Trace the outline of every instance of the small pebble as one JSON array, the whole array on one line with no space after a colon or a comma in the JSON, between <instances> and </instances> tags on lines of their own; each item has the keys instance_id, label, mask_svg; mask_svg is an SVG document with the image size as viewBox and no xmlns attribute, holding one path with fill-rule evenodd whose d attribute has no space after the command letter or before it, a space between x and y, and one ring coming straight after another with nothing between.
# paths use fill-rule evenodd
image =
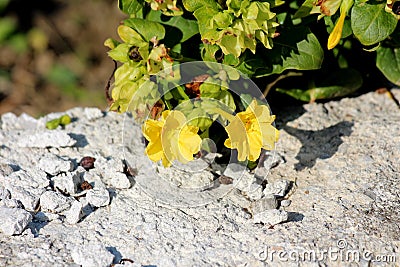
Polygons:
<instances>
[{"instance_id":1,"label":"small pebble","mask_svg":"<svg viewBox=\"0 0 400 267\"><path fill-rule=\"evenodd\" d=\"M59 213L69 209L74 199L72 198L67 197L58 192L52 191L46 191L41 195L40 199L40 203L42 211L46 211L55 213Z\"/></svg>"},{"instance_id":2,"label":"small pebble","mask_svg":"<svg viewBox=\"0 0 400 267\"><path fill-rule=\"evenodd\" d=\"M291 183L287 180L281 179L283 180L278 180L270 184L267 184L263 192L265 196L266 195L274 195L280 197L286 196L285 195L290 184Z\"/></svg>"},{"instance_id":3,"label":"small pebble","mask_svg":"<svg viewBox=\"0 0 400 267\"><path fill-rule=\"evenodd\" d=\"M96 187L92 189L87 191L86 197L89 204L93 205L95 207L99 207L106 206L108 205L110 201L110 197L109 193L107 189L103 187Z\"/></svg>"},{"instance_id":4,"label":"small pebble","mask_svg":"<svg viewBox=\"0 0 400 267\"><path fill-rule=\"evenodd\" d=\"M40 188L32 188L28 187L24 188L19 186L8 187L9 191L10 190L12 198L20 201L25 209L29 211L34 211L38 205L40 197L40 196L45 190L46 189Z\"/></svg>"},{"instance_id":5,"label":"small pebble","mask_svg":"<svg viewBox=\"0 0 400 267\"><path fill-rule=\"evenodd\" d=\"M71 171L74 169L74 165L72 161L64 159L60 157L53 154L47 154L47 155L43 157L39 160L38 167L42 170L49 174L54 176L63 173Z\"/></svg>"},{"instance_id":6,"label":"small pebble","mask_svg":"<svg viewBox=\"0 0 400 267\"><path fill-rule=\"evenodd\" d=\"M79 221L83 216L83 207L81 202L77 201L73 201L73 202L69 210L65 212L66 220L69 224L75 224L79 222Z\"/></svg>"},{"instance_id":7,"label":"small pebble","mask_svg":"<svg viewBox=\"0 0 400 267\"><path fill-rule=\"evenodd\" d=\"M289 207L291 203L291 200L281 200L280 202L280 206L283 207Z\"/></svg>"},{"instance_id":8,"label":"small pebble","mask_svg":"<svg viewBox=\"0 0 400 267\"><path fill-rule=\"evenodd\" d=\"M122 160L121 159L111 158L107 159L102 157L98 157L94 163L94 167L98 169L101 169L105 174L106 175L111 174L117 172L124 172L124 164Z\"/></svg>"},{"instance_id":9,"label":"small pebble","mask_svg":"<svg viewBox=\"0 0 400 267\"><path fill-rule=\"evenodd\" d=\"M242 208L249 208L252 202L242 194L239 190L235 189L233 189L227 194L226 199L233 203L233 204Z\"/></svg>"},{"instance_id":10,"label":"small pebble","mask_svg":"<svg viewBox=\"0 0 400 267\"><path fill-rule=\"evenodd\" d=\"M69 172L65 174L57 176L53 178L54 186L56 188L57 188L64 193L71 194L76 194L78 190L78 187L82 180L82 179L79 172Z\"/></svg>"},{"instance_id":11,"label":"small pebble","mask_svg":"<svg viewBox=\"0 0 400 267\"><path fill-rule=\"evenodd\" d=\"M4 182L5 186L11 187L20 186L24 188L43 188L49 185L49 180L46 173L40 170L36 169L31 169L27 171L23 170L19 170L10 174Z\"/></svg>"},{"instance_id":12,"label":"small pebble","mask_svg":"<svg viewBox=\"0 0 400 267\"><path fill-rule=\"evenodd\" d=\"M251 185L252 184L256 182L256 178L252 174L248 173L247 168L244 166L240 164L234 163L230 163L225 170L223 175L229 177L233 178L233 187L242 191L248 191Z\"/></svg>"},{"instance_id":13,"label":"small pebble","mask_svg":"<svg viewBox=\"0 0 400 267\"><path fill-rule=\"evenodd\" d=\"M265 151L265 157L263 165L266 170L269 170L281 164L285 163L285 161L283 157L278 153L275 151Z\"/></svg>"},{"instance_id":14,"label":"small pebble","mask_svg":"<svg viewBox=\"0 0 400 267\"><path fill-rule=\"evenodd\" d=\"M26 227L32 220L32 215L28 212L23 209L16 208L0 207L0 230L6 235L17 235L22 233Z\"/></svg>"},{"instance_id":15,"label":"small pebble","mask_svg":"<svg viewBox=\"0 0 400 267\"><path fill-rule=\"evenodd\" d=\"M253 183L254 184L251 184L247 191L244 193L252 200L258 200L262 198L263 194L263 190L261 185Z\"/></svg>"},{"instance_id":16,"label":"small pebble","mask_svg":"<svg viewBox=\"0 0 400 267\"><path fill-rule=\"evenodd\" d=\"M233 178L234 180L238 180L242 177L244 173L247 173L247 169L244 165L236 163L230 163L226 168L223 175Z\"/></svg>"},{"instance_id":17,"label":"small pebble","mask_svg":"<svg viewBox=\"0 0 400 267\"><path fill-rule=\"evenodd\" d=\"M114 259L114 255L106 249L105 245L99 244L88 244L86 245L75 246L71 254L72 258L75 263L84 267L108 267L112 264Z\"/></svg>"},{"instance_id":18,"label":"small pebble","mask_svg":"<svg viewBox=\"0 0 400 267\"><path fill-rule=\"evenodd\" d=\"M252 203L250 208L251 208L252 213L255 214L260 213L266 210L276 209L278 205L276 200L275 196L271 195L269 196L265 196L262 198Z\"/></svg>"},{"instance_id":19,"label":"small pebble","mask_svg":"<svg viewBox=\"0 0 400 267\"><path fill-rule=\"evenodd\" d=\"M271 226L273 226L280 223L288 220L288 214L286 211L274 209L270 209L262 212L258 213L253 216L253 222L256 223L262 223Z\"/></svg>"}]
</instances>

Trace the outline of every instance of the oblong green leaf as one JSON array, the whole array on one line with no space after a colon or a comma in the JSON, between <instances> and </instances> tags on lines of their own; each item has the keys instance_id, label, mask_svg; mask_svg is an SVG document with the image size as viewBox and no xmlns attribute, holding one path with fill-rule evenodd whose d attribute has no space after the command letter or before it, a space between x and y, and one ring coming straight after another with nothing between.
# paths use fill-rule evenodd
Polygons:
<instances>
[{"instance_id":1,"label":"oblong green leaf","mask_svg":"<svg viewBox=\"0 0 400 267\"><path fill-rule=\"evenodd\" d=\"M377 51L377 58L376 65L380 71L384 74L387 79L398 86L400 86L400 48L396 48L380 47Z\"/></svg>"},{"instance_id":2,"label":"oblong green leaf","mask_svg":"<svg viewBox=\"0 0 400 267\"><path fill-rule=\"evenodd\" d=\"M182 34L180 40L177 40L177 43L182 42L184 42L193 36L199 33L199 30L197 22L198 21L186 19L180 16L170 17L169 16L166 20L162 16L161 12L153 11L153 10L148 13L148 14L146 18L151 21L157 22L166 25L173 27L179 30Z\"/></svg>"},{"instance_id":3,"label":"oblong green leaf","mask_svg":"<svg viewBox=\"0 0 400 267\"><path fill-rule=\"evenodd\" d=\"M362 78L359 72L353 69L341 69L337 71L330 74L324 79L315 86L311 88L307 89L299 88L293 88L289 89L277 88L276 91L289 95L299 100L307 102L312 102L316 100L325 99L329 99L344 96L350 94L354 92L359 88L360 88L363 82Z\"/></svg>"},{"instance_id":4,"label":"oblong green leaf","mask_svg":"<svg viewBox=\"0 0 400 267\"><path fill-rule=\"evenodd\" d=\"M128 26L134 29L135 30L148 42L155 37L158 40L164 39L165 35L165 30L163 26L159 23L152 21L147 20L138 18L129 18L131 19L124 20L124 25Z\"/></svg>"},{"instance_id":5,"label":"oblong green leaf","mask_svg":"<svg viewBox=\"0 0 400 267\"><path fill-rule=\"evenodd\" d=\"M295 27L278 37L274 39L274 47L265 54L264 63L260 61L260 56L256 56L244 60L245 68L252 71L255 78L266 76L273 74L279 74L288 69L305 70L320 69L324 56L324 52L316 36L307 29L302 27L299 28ZM244 71L242 67L238 68L249 75L249 71Z\"/></svg>"},{"instance_id":6,"label":"oblong green leaf","mask_svg":"<svg viewBox=\"0 0 400 267\"><path fill-rule=\"evenodd\" d=\"M144 1L142 0L119 0L118 3L119 9L125 13L129 14L129 15L138 13L143 7L144 5Z\"/></svg>"},{"instance_id":7,"label":"oblong green leaf","mask_svg":"<svg viewBox=\"0 0 400 267\"><path fill-rule=\"evenodd\" d=\"M351 25L353 32L356 37L362 44L367 46L372 45L381 41L385 39L395 30L397 23L396 17L392 14L385 11L386 2L383 1L378 4L375 2L359 2L354 5L351 12Z\"/></svg>"},{"instance_id":8,"label":"oblong green leaf","mask_svg":"<svg viewBox=\"0 0 400 267\"><path fill-rule=\"evenodd\" d=\"M183 4L186 10L192 12L198 9L199 8L207 6L212 8L218 10L218 4L213 0L182 0Z\"/></svg>"}]
</instances>

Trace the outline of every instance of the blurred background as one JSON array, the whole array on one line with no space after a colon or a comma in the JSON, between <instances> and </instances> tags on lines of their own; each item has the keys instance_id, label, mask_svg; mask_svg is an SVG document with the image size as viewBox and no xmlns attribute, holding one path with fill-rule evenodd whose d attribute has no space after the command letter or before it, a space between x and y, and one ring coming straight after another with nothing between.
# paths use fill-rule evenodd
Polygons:
<instances>
[{"instance_id":1,"label":"blurred background","mask_svg":"<svg viewBox=\"0 0 400 267\"><path fill-rule=\"evenodd\" d=\"M107 55L108 50L103 44L104 40L110 37L118 39L116 31L118 23L126 17L118 8L117 0L43 0L39 1L19 0L0 0L0 114L7 112L13 112L19 114L24 112L36 117L55 111L63 111L76 106L92 106L102 109L108 108L104 92L105 86L114 68L114 63Z\"/></svg>"}]
</instances>

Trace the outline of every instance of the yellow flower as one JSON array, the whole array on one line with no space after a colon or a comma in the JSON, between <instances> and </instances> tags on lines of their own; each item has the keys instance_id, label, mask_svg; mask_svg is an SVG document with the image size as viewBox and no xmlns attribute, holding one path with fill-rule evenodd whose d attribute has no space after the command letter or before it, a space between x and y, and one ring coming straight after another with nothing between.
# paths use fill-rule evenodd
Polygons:
<instances>
[{"instance_id":1,"label":"yellow flower","mask_svg":"<svg viewBox=\"0 0 400 267\"><path fill-rule=\"evenodd\" d=\"M238 160L243 161L247 159L254 161L258 159L262 148L269 150L273 149L279 137L279 131L271 125L275 118L275 116L270 114L269 108L264 105L258 105L256 100L253 100L246 110L237 114L231 121L229 125L225 128L229 138L225 141L224 145L229 148L238 150Z\"/></svg>"},{"instance_id":2,"label":"yellow flower","mask_svg":"<svg viewBox=\"0 0 400 267\"><path fill-rule=\"evenodd\" d=\"M340 16L338 20L337 20L333 30L332 31L329 36L327 46L328 50L330 50L334 48L339 42L342 36L342 32L346 15L348 13L354 2L353 0L344 0L341 2L340 9Z\"/></svg>"},{"instance_id":3,"label":"yellow flower","mask_svg":"<svg viewBox=\"0 0 400 267\"><path fill-rule=\"evenodd\" d=\"M186 116L181 112L176 110L172 111L167 110L162 113L161 121L150 119L145 122L142 128L142 131L145 137L149 142L148 146L146 148L146 153L151 160L155 162L161 160L164 167L169 167L175 159L183 163L186 163L193 160L193 154L195 154L199 151L202 140L198 134L198 127L187 125Z\"/></svg>"}]
</instances>

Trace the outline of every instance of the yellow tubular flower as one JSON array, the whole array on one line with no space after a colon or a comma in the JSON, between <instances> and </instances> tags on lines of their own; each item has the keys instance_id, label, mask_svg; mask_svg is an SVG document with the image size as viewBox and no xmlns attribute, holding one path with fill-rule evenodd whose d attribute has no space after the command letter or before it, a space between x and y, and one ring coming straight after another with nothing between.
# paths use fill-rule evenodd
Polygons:
<instances>
[{"instance_id":1,"label":"yellow tubular flower","mask_svg":"<svg viewBox=\"0 0 400 267\"><path fill-rule=\"evenodd\" d=\"M333 49L339 42L341 38L342 34L342 30L343 28L346 15L346 13L342 12L333 30L329 36L327 45L328 49L329 50Z\"/></svg>"},{"instance_id":2,"label":"yellow tubular flower","mask_svg":"<svg viewBox=\"0 0 400 267\"><path fill-rule=\"evenodd\" d=\"M238 160L243 161L247 159L251 161L255 161L260 157L261 148L268 150L272 150L279 137L279 131L271 125L275 119L275 115L270 115L269 107L262 105L258 105L257 101L253 100L246 110L238 113L235 117L225 129L227 132L229 138L225 141L224 145L229 148L238 150Z\"/></svg>"},{"instance_id":3,"label":"yellow tubular flower","mask_svg":"<svg viewBox=\"0 0 400 267\"><path fill-rule=\"evenodd\" d=\"M163 166L167 167L171 166L172 161L176 159L183 163L186 163L193 160L193 154L195 154L199 151L202 140L198 134L198 127L187 125L186 116L181 112L176 110L172 111L167 110L163 112L160 121L150 119L145 122L142 128L143 135L149 142L149 143L145 151L149 158L154 162L162 160Z\"/></svg>"},{"instance_id":4,"label":"yellow tubular flower","mask_svg":"<svg viewBox=\"0 0 400 267\"><path fill-rule=\"evenodd\" d=\"M327 46L328 50L330 50L334 48L339 42L342 36L342 32L344 24L345 18L347 14L353 5L354 1L355 0L344 0L341 2L340 9L340 16L335 25L333 30L330 34L328 40Z\"/></svg>"}]
</instances>

